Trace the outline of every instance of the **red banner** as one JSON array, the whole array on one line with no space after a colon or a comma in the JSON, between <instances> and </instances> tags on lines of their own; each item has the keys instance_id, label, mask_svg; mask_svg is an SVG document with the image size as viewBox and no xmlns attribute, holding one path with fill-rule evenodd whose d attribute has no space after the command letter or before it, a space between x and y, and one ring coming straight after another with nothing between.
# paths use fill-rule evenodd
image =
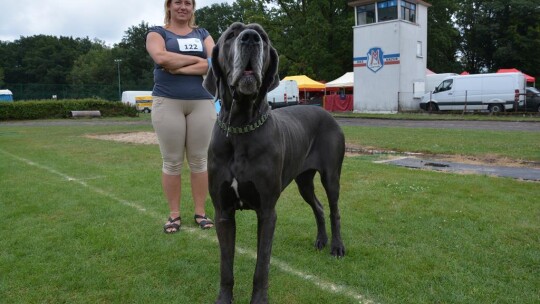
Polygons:
<instances>
[{"instance_id":1,"label":"red banner","mask_svg":"<svg viewBox=\"0 0 540 304\"><path fill-rule=\"evenodd\" d=\"M327 111L332 112L343 112L352 111L354 102L353 101L353 95L347 94L345 95L333 94L331 95L326 95L325 98L324 107Z\"/></svg>"}]
</instances>

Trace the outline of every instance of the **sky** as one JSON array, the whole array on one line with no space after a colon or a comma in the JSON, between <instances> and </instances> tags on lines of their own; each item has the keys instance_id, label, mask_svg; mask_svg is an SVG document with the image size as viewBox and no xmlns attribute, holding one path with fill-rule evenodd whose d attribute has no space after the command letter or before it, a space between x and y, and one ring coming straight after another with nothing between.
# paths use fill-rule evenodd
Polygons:
<instances>
[{"instance_id":1,"label":"sky","mask_svg":"<svg viewBox=\"0 0 540 304\"><path fill-rule=\"evenodd\" d=\"M12 41L25 37L40 35L63 36L77 38L99 39L109 46L120 42L127 30L133 26L137 26L143 21L150 25L162 25L164 16L164 0L133 0L129 1L107 0L71 1L67 0L0 0L0 41ZM196 5L200 8L217 3L227 2L232 5L233 0L197 0Z\"/></svg>"}]
</instances>

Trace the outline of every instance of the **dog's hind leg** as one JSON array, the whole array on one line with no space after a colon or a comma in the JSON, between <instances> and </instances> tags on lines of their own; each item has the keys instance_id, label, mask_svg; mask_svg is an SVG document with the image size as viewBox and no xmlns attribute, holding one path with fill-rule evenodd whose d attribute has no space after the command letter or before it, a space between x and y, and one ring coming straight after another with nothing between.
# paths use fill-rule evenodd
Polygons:
<instances>
[{"instance_id":1,"label":"dog's hind leg","mask_svg":"<svg viewBox=\"0 0 540 304\"><path fill-rule=\"evenodd\" d=\"M331 255L338 257L343 257L345 254L345 248L342 241L340 229L341 223L340 215L338 205L340 184L339 179L340 174L338 170L331 172L321 172L321 181L326 192L328 198L330 209L331 231L332 235L331 248Z\"/></svg>"},{"instance_id":2,"label":"dog's hind leg","mask_svg":"<svg viewBox=\"0 0 540 304\"><path fill-rule=\"evenodd\" d=\"M328 238L326 230L323 206L317 198L315 194L314 185L314 178L316 171L314 170L309 170L304 172L297 176L295 180L298 186L299 191L302 197L311 207L313 211L316 220L317 228L317 236L314 246L315 244L316 249L320 250L325 247L328 241Z\"/></svg>"}]
</instances>

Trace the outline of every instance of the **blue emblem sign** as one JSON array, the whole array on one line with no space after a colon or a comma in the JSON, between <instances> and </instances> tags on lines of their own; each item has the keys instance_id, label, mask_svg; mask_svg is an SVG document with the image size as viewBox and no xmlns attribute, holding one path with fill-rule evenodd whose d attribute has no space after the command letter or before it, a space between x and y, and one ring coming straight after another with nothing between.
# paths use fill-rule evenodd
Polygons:
<instances>
[{"instance_id":1,"label":"blue emblem sign","mask_svg":"<svg viewBox=\"0 0 540 304\"><path fill-rule=\"evenodd\" d=\"M381 69L384 65L384 61L383 57L384 55L382 49L378 47L374 47L376 48L371 48L367 53L367 61L366 65L371 71L376 72Z\"/></svg>"}]
</instances>

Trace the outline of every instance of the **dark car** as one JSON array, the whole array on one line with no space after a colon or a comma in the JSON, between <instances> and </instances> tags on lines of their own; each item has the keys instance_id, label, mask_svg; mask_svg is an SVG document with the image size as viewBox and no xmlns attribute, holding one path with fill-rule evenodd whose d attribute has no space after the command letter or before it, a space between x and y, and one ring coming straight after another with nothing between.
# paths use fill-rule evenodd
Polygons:
<instances>
[{"instance_id":1,"label":"dark car","mask_svg":"<svg viewBox=\"0 0 540 304\"><path fill-rule=\"evenodd\" d=\"M540 112L540 92L537 88L533 87L526 87L526 95L525 104L519 107L519 110L531 111L536 112Z\"/></svg>"}]
</instances>

